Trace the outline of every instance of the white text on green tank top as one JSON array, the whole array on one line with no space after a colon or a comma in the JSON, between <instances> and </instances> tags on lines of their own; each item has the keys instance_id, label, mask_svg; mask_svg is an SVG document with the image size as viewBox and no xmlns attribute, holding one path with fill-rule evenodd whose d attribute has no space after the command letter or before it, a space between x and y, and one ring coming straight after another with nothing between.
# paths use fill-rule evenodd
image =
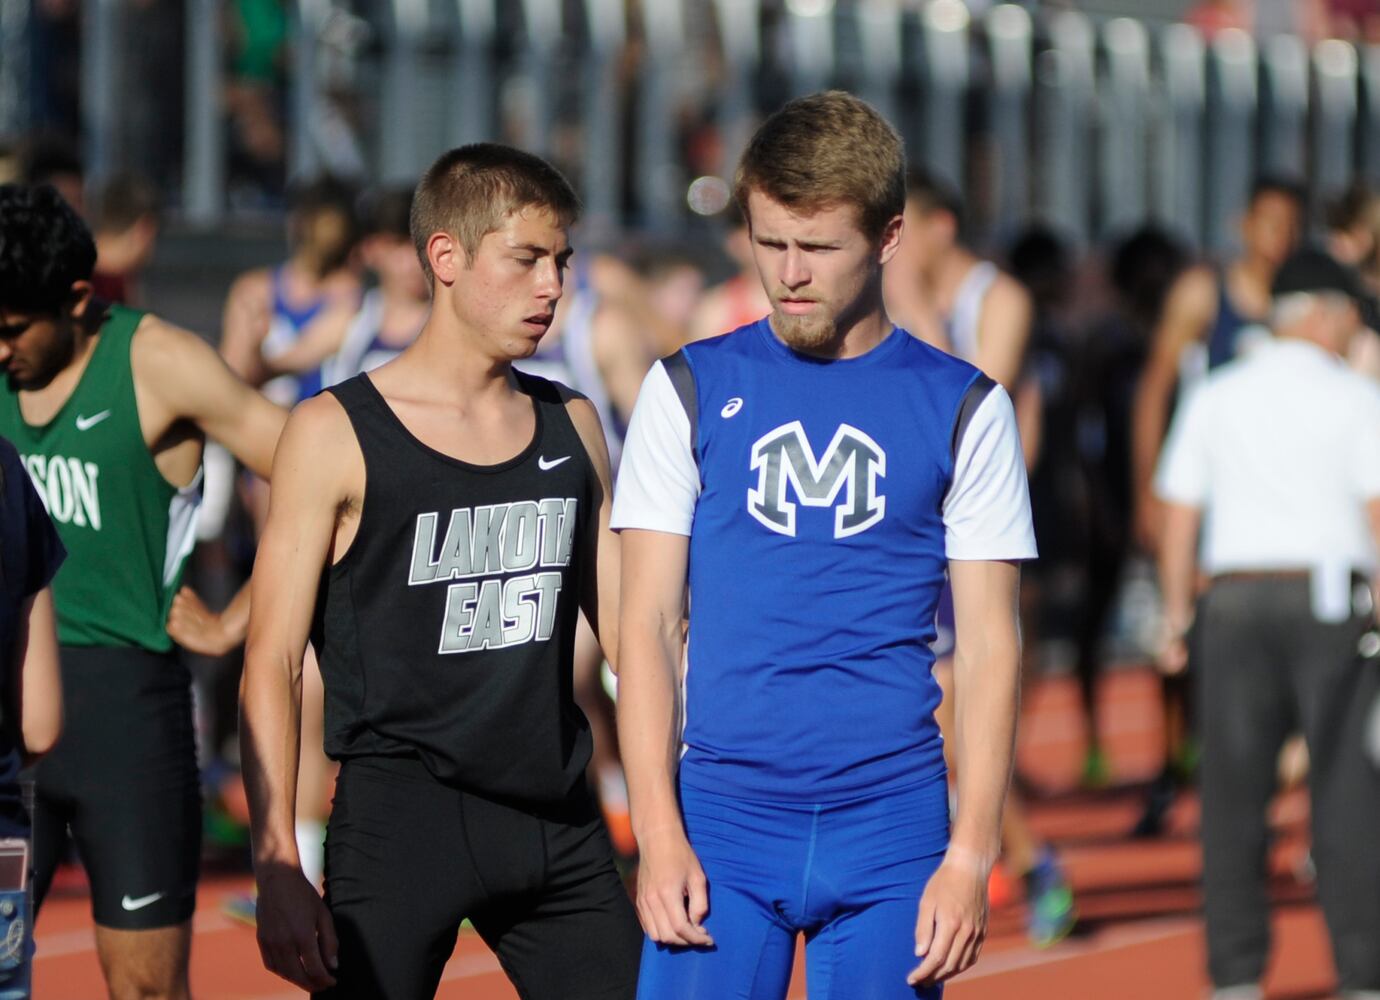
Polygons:
<instances>
[{"instance_id":1,"label":"white text on green tank top","mask_svg":"<svg viewBox=\"0 0 1380 1000\"><path fill-rule=\"evenodd\" d=\"M98 486L99 468L95 463L59 456L29 455L22 459L50 517L62 524L73 524L100 532L102 523Z\"/></svg>"}]
</instances>

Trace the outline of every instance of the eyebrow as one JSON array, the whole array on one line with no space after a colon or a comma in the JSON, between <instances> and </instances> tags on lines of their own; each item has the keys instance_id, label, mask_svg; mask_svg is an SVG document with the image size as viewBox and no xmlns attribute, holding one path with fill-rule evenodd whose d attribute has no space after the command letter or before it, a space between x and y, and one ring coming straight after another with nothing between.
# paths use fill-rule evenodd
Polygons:
<instances>
[{"instance_id":1,"label":"eyebrow","mask_svg":"<svg viewBox=\"0 0 1380 1000\"><path fill-rule=\"evenodd\" d=\"M522 243L518 244L509 244L509 248L514 251L522 251L531 253L537 256L544 256L551 255L552 251L549 247L531 243ZM574 253L573 248L566 248L555 255L560 258L567 258Z\"/></svg>"}]
</instances>

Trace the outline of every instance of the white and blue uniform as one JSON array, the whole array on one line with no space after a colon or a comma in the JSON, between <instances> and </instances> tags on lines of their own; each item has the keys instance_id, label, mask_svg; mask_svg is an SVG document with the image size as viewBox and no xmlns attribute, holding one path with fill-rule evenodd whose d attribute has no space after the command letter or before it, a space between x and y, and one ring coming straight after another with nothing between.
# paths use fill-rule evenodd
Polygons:
<instances>
[{"instance_id":1,"label":"white and blue uniform","mask_svg":"<svg viewBox=\"0 0 1380 1000\"><path fill-rule=\"evenodd\" d=\"M328 388L362 373L369 372L395 359L413 342L421 330L420 324L403 342L388 338L383 334L384 300L382 290L375 288L365 293L358 312L351 321L338 352L325 362L320 370L322 386Z\"/></svg>"},{"instance_id":2,"label":"white and blue uniform","mask_svg":"<svg viewBox=\"0 0 1380 1000\"><path fill-rule=\"evenodd\" d=\"M272 303L269 329L260 347L260 352L265 359L271 360L285 353L299 341L307 327L326 309L327 299L324 293L304 305L294 305L288 301L284 274L286 268L280 267L272 272ZM288 408L313 395L323 387L320 369L300 373L279 375L268 381L261 390L269 399Z\"/></svg>"},{"instance_id":3,"label":"white and blue uniform","mask_svg":"<svg viewBox=\"0 0 1380 1000\"><path fill-rule=\"evenodd\" d=\"M941 739L932 714L942 696L932 676L935 608L950 559L1015 560L1035 557L1026 479L1012 408L1004 391L972 366L897 330L861 358L826 361L792 351L763 320L722 337L692 344L651 369L630 425L614 503L613 526L689 535L690 628L681 791L687 832L709 879L711 908L706 925L718 944L708 951L647 947L640 995L659 998L785 997L796 933L807 934L811 999L917 996L904 984L913 956L915 904L947 845L947 800Z\"/></svg>"}]
</instances>

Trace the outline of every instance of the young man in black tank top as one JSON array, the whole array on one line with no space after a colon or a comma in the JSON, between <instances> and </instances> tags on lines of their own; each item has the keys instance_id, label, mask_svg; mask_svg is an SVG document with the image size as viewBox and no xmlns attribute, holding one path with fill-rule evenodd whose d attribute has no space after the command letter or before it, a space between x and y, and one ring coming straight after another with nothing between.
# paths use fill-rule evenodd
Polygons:
<instances>
[{"instance_id":1,"label":"young man in black tank top","mask_svg":"<svg viewBox=\"0 0 1380 1000\"><path fill-rule=\"evenodd\" d=\"M330 999L433 997L462 919L469 918L527 999L632 998L641 935L583 777L590 750L588 725L570 697L574 628L582 608L610 653L616 651L617 547L608 527L610 480L606 445L593 406L551 382L514 373L511 363L531 355L552 320L570 250L566 238L579 206L565 179L540 159L499 145L481 144L447 152L423 177L412 211L412 231L434 294L431 314L418 340L397 359L298 406L277 452L273 504L256 563L243 692L244 738L259 897L258 934L267 968ZM326 748L343 763L328 833L325 902L298 869L293 825L301 663L308 638L317 650L326 686Z\"/></svg>"}]
</instances>

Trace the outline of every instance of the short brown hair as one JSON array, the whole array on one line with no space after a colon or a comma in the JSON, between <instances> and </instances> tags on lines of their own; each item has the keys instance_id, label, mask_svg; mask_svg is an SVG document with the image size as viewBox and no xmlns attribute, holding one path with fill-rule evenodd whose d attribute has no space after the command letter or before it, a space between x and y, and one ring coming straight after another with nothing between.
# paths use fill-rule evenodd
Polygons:
<instances>
[{"instance_id":1,"label":"short brown hair","mask_svg":"<svg viewBox=\"0 0 1380 1000\"><path fill-rule=\"evenodd\" d=\"M495 143L477 143L455 148L441 155L425 173L413 198L410 214L410 231L423 269L429 281L433 276L426 250L427 241L437 232L452 233L463 247L468 261L472 261L484 236L498 229L509 214L532 206L551 210L565 227L574 224L580 212L579 200L566 178L545 160L521 150Z\"/></svg>"},{"instance_id":2,"label":"short brown hair","mask_svg":"<svg viewBox=\"0 0 1380 1000\"><path fill-rule=\"evenodd\" d=\"M793 100L769 117L754 134L737 167L733 194L749 221L748 196L754 190L791 209L812 212L844 203L858 207L860 228L872 239L880 238L889 220L903 213L905 204L905 158L902 140L896 130L869 104L843 91L828 91Z\"/></svg>"}]
</instances>

